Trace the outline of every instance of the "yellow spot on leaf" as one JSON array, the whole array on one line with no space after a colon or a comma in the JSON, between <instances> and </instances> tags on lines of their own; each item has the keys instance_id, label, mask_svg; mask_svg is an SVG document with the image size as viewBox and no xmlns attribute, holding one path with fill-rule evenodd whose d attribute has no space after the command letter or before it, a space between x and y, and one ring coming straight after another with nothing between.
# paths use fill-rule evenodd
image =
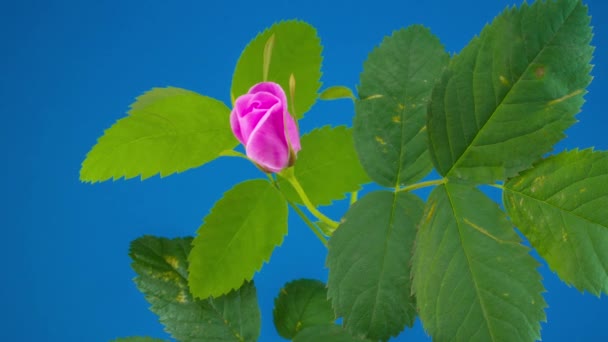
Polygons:
<instances>
[{"instance_id":1,"label":"yellow spot on leaf","mask_svg":"<svg viewBox=\"0 0 608 342\"><path fill-rule=\"evenodd\" d=\"M508 87L510 87L510 82L502 75L500 75L499 78L500 82L504 85Z\"/></svg>"},{"instance_id":2,"label":"yellow spot on leaf","mask_svg":"<svg viewBox=\"0 0 608 342\"><path fill-rule=\"evenodd\" d=\"M397 115L392 117L392 122L397 123L397 124L401 123L401 117Z\"/></svg>"},{"instance_id":3,"label":"yellow spot on leaf","mask_svg":"<svg viewBox=\"0 0 608 342\"><path fill-rule=\"evenodd\" d=\"M468 219L464 217L463 221L472 228L476 230L484 235L501 244L505 243L506 244L512 244L519 245L519 243L511 241L501 239L495 236L482 227L474 223Z\"/></svg>"},{"instance_id":4,"label":"yellow spot on leaf","mask_svg":"<svg viewBox=\"0 0 608 342\"><path fill-rule=\"evenodd\" d=\"M545 73L545 68L544 66L540 66L535 69L534 73L537 79L542 79L544 77Z\"/></svg>"},{"instance_id":5,"label":"yellow spot on leaf","mask_svg":"<svg viewBox=\"0 0 608 342\"><path fill-rule=\"evenodd\" d=\"M565 242L569 241L568 240L568 236L567 232L563 231L562 234L562 240Z\"/></svg>"},{"instance_id":6,"label":"yellow spot on leaf","mask_svg":"<svg viewBox=\"0 0 608 342\"><path fill-rule=\"evenodd\" d=\"M177 258L173 256L164 256L165 261L169 264L172 268L177 269L179 268L179 262Z\"/></svg>"},{"instance_id":7,"label":"yellow spot on leaf","mask_svg":"<svg viewBox=\"0 0 608 342\"><path fill-rule=\"evenodd\" d=\"M377 136L376 135L375 140L382 145L386 145L386 143L381 137Z\"/></svg>"},{"instance_id":8,"label":"yellow spot on leaf","mask_svg":"<svg viewBox=\"0 0 608 342\"><path fill-rule=\"evenodd\" d=\"M180 276L176 273L173 271L165 271L167 272L157 273L151 273L150 276L151 277L155 279L161 280L165 282L169 282L174 283L178 285L180 285Z\"/></svg>"},{"instance_id":9,"label":"yellow spot on leaf","mask_svg":"<svg viewBox=\"0 0 608 342\"><path fill-rule=\"evenodd\" d=\"M583 93L583 91L581 88L559 98L548 102L548 105L551 106L569 99L570 98L574 97Z\"/></svg>"},{"instance_id":10,"label":"yellow spot on leaf","mask_svg":"<svg viewBox=\"0 0 608 342\"><path fill-rule=\"evenodd\" d=\"M176 301L182 304L184 304L188 302L188 298L185 292L183 290L179 292L176 298Z\"/></svg>"},{"instance_id":11,"label":"yellow spot on leaf","mask_svg":"<svg viewBox=\"0 0 608 342\"><path fill-rule=\"evenodd\" d=\"M370 100L378 98L382 98L384 96L380 94L373 94L375 95L371 95L367 97L360 99L363 100Z\"/></svg>"},{"instance_id":12,"label":"yellow spot on leaf","mask_svg":"<svg viewBox=\"0 0 608 342\"><path fill-rule=\"evenodd\" d=\"M434 202L428 211L427 215L426 216L425 221L427 224L431 220L436 209L436 202Z\"/></svg>"},{"instance_id":13,"label":"yellow spot on leaf","mask_svg":"<svg viewBox=\"0 0 608 342\"><path fill-rule=\"evenodd\" d=\"M296 329L296 332L300 331L300 330L302 327L302 322L300 321L299 320L296 324L295 331Z\"/></svg>"},{"instance_id":14,"label":"yellow spot on leaf","mask_svg":"<svg viewBox=\"0 0 608 342\"><path fill-rule=\"evenodd\" d=\"M583 193L587 191L587 189L586 188L582 188L578 191L581 193Z\"/></svg>"},{"instance_id":15,"label":"yellow spot on leaf","mask_svg":"<svg viewBox=\"0 0 608 342\"><path fill-rule=\"evenodd\" d=\"M399 103L398 102L398 106L399 110L403 110L405 107L403 104Z\"/></svg>"}]
</instances>

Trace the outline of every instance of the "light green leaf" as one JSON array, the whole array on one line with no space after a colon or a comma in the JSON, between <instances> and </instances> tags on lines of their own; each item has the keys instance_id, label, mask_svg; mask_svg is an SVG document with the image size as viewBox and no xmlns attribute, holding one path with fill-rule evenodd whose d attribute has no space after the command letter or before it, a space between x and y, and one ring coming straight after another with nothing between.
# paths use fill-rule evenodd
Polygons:
<instances>
[{"instance_id":1,"label":"light green leaf","mask_svg":"<svg viewBox=\"0 0 608 342\"><path fill-rule=\"evenodd\" d=\"M128 337L118 338L111 341L113 342L169 342L166 340L148 337L139 337L133 336L135 337Z\"/></svg>"},{"instance_id":2,"label":"light green leaf","mask_svg":"<svg viewBox=\"0 0 608 342\"><path fill-rule=\"evenodd\" d=\"M425 118L427 106L433 86L450 58L439 41L427 28L417 25L396 32L390 37L385 38L381 45L372 51L364 64L359 91L359 99L355 103L356 114L353 122L355 146L364 169L373 180L388 187L397 187L415 182L421 179L431 171L432 165L428 152Z\"/></svg>"},{"instance_id":3,"label":"light green leaf","mask_svg":"<svg viewBox=\"0 0 608 342\"><path fill-rule=\"evenodd\" d=\"M279 295L275 300L275 306L273 312L274 323L277 330L281 336L287 339L293 339L300 330L308 327L320 325L334 325L335 316L331 304L327 299L327 293L325 284L321 281L309 279L300 279L289 283L281 290Z\"/></svg>"},{"instance_id":4,"label":"light green leaf","mask_svg":"<svg viewBox=\"0 0 608 342\"><path fill-rule=\"evenodd\" d=\"M135 283L151 305L151 310L159 316L161 322L174 338L182 342L196 341L231 342L257 341L260 331L260 312L258 307L256 291L252 282L245 283L240 289L231 292L224 296L199 300L192 297L188 288L187 277L188 262L187 257L190 251L192 238L182 238L170 239L147 236L132 241L129 254L133 261L132 266L136 273Z\"/></svg>"},{"instance_id":5,"label":"light green leaf","mask_svg":"<svg viewBox=\"0 0 608 342\"><path fill-rule=\"evenodd\" d=\"M543 288L540 275L537 271L538 264L529 254L503 213L497 205L478 190L470 186L452 183L436 187L430 195L418 233L413 264L413 288L417 301L419 314L425 328L436 341L534 341L540 339L540 321L546 319L543 310L546 305L542 296Z\"/></svg>"},{"instance_id":6,"label":"light green leaf","mask_svg":"<svg viewBox=\"0 0 608 342\"><path fill-rule=\"evenodd\" d=\"M225 193L223 198L217 202L198 231L193 243L193 247L188 259L190 263L189 272L189 284L192 294L197 298L215 297L226 293L233 289L239 288L244 281L252 279L255 272L260 269L264 261L268 261L274 248L282 243L284 236L287 232L287 203L281 194L266 180L250 180L239 184Z\"/></svg>"},{"instance_id":7,"label":"light green leaf","mask_svg":"<svg viewBox=\"0 0 608 342\"><path fill-rule=\"evenodd\" d=\"M550 157L536 164L534 168L523 173L505 183L503 196L506 209L514 223L528 239L532 245L547 262L550 268L557 272L561 279L582 291L586 290L598 296L608 291L608 152L594 152L590 150L575 150Z\"/></svg>"},{"instance_id":8,"label":"light green leaf","mask_svg":"<svg viewBox=\"0 0 608 342\"><path fill-rule=\"evenodd\" d=\"M457 56L453 60L433 91L427 122L431 154L436 168L441 175L480 183L506 179L529 167L565 135L563 131L575 122L574 116L580 109L587 86L590 82L591 60L593 49L589 44L592 36L587 9L580 1L559 0L555 1L537 1L531 6L524 3L520 9L507 9Z\"/></svg>"},{"instance_id":9,"label":"light green leaf","mask_svg":"<svg viewBox=\"0 0 608 342\"><path fill-rule=\"evenodd\" d=\"M422 216L423 202L416 196L407 192L396 193L387 191L376 191L368 194L355 203L348 211L343 222L329 241L329 251L327 261L329 270L328 295L338 316L343 316L345 327L356 335L364 335L374 340L385 340L396 335L406 326L412 326L416 314L414 297L410 293L411 282L410 271L412 250L416 234L416 226Z\"/></svg>"},{"instance_id":10,"label":"light green leaf","mask_svg":"<svg viewBox=\"0 0 608 342\"><path fill-rule=\"evenodd\" d=\"M351 129L344 126L333 127L325 126L312 131L301 138L302 149L298 154L294 169L295 175L312 203L316 205L329 205L334 200L343 199L346 193L357 191L361 188L361 184L370 182L358 159L354 147ZM302 202L292 186L283 177L278 178L280 187L290 201L301 204Z\"/></svg>"},{"instance_id":11,"label":"light green leaf","mask_svg":"<svg viewBox=\"0 0 608 342\"><path fill-rule=\"evenodd\" d=\"M237 63L233 76L231 94L233 100L246 93L254 85L263 81L272 81L281 85L288 97L290 113L300 119L307 112L317 99L317 93L321 85L320 79L321 75L322 47L314 27L302 21L290 20L277 23L258 35L243 51ZM295 95L293 101L290 96L290 78L292 74L295 80ZM268 77L264 80L264 63L266 54Z\"/></svg>"},{"instance_id":12,"label":"light green leaf","mask_svg":"<svg viewBox=\"0 0 608 342\"><path fill-rule=\"evenodd\" d=\"M320 100L328 100L345 99L343 98L355 100L355 96L353 94L351 89L345 86L333 86L323 90L319 96Z\"/></svg>"},{"instance_id":13,"label":"light green leaf","mask_svg":"<svg viewBox=\"0 0 608 342\"><path fill-rule=\"evenodd\" d=\"M350 335L350 333L344 329L336 325L320 325L303 329L293 340L293 342L371 342L371 341L363 338Z\"/></svg>"},{"instance_id":14,"label":"light green leaf","mask_svg":"<svg viewBox=\"0 0 608 342\"><path fill-rule=\"evenodd\" d=\"M140 175L142 180L160 173L161 177L200 166L218 157L222 151L233 149L238 143L231 131L229 124L229 109L220 101L184 89L169 87L167 88L155 88L139 97L132 106L128 116L119 120L100 137L97 143L87 155L80 172L80 180L88 182L101 182L111 178L115 180L123 177L127 179Z\"/></svg>"}]
</instances>

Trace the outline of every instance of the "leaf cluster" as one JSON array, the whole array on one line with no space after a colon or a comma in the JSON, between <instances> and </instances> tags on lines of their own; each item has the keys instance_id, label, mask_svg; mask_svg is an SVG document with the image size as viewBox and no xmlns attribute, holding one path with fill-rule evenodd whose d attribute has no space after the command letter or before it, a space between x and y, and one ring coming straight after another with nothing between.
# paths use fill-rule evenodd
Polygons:
<instances>
[{"instance_id":1,"label":"leaf cluster","mask_svg":"<svg viewBox=\"0 0 608 342\"><path fill-rule=\"evenodd\" d=\"M236 66L231 91L233 99L263 80L275 81L290 92L289 111L300 119L317 100L351 99L356 103L352 127L321 127L301 136L302 149L294 167L281 174L242 182L226 192L207 215L194 238L170 239L147 236L133 241L130 252L137 285L171 335L181 341L256 341L259 335L260 316L253 277L288 232L288 213L297 213L327 246L328 281L301 279L286 284L275 299L274 322L280 336L296 341L387 341L420 318L427 332L437 341L532 341L540 339L540 322L546 319L539 263L529 254L532 247L564 282L597 295L608 292L608 160L608 153L586 148L550 154L554 146L574 122L591 79L592 35L586 6L578 0L554 0L507 8L459 53L451 57L430 30L418 25L396 31L371 52L363 67L356 96L347 86L329 87L319 94L322 48L314 28L301 21L281 21L258 35L245 49ZM84 161L80 179L90 182L121 178L163 176L203 165L221 156L240 156L228 124L229 107L219 101L190 91L171 87L154 89L138 98L127 116L106 131ZM338 223L322 214L318 208L349 196L351 205ZM482 184L502 189L502 207L479 190ZM435 186L425 201L412 191L425 186ZM371 180L383 189L356 195ZM116 341L157 341L144 337L120 339ZM441 177L427 180L433 169ZM517 230L530 242L527 248ZM308 208L313 219L299 208Z\"/></svg>"}]
</instances>

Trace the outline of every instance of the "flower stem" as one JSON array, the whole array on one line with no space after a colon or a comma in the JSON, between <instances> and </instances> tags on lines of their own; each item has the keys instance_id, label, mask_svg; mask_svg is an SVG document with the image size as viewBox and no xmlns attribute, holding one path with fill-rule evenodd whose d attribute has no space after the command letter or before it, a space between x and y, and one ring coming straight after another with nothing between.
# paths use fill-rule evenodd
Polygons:
<instances>
[{"instance_id":1,"label":"flower stem","mask_svg":"<svg viewBox=\"0 0 608 342\"><path fill-rule=\"evenodd\" d=\"M435 185L445 184L447 182L447 178L442 178L442 179L427 181L414 184L401 188L396 190L396 192L403 192L403 191L407 192L427 187Z\"/></svg>"},{"instance_id":2,"label":"flower stem","mask_svg":"<svg viewBox=\"0 0 608 342\"><path fill-rule=\"evenodd\" d=\"M308 226L326 248L328 245L327 239L325 237L319 230L314 223L312 223L300 209L293 203L289 202L289 204L294 210Z\"/></svg>"},{"instance_id":3,"label":"flower stem","mask_svg":"<svg viewBox=\"0 0 608 342\"><path fill-rule=\"evenodd\" d=\"M311 202L300 184L295 176L292 168L288 168L279 174L283 177L292 185L294 189L298 194L304 204L310 213L318 219L326 224L334 230L338 227L338 223L332 220L319 211Z\"/></svg>"}]
</instances>

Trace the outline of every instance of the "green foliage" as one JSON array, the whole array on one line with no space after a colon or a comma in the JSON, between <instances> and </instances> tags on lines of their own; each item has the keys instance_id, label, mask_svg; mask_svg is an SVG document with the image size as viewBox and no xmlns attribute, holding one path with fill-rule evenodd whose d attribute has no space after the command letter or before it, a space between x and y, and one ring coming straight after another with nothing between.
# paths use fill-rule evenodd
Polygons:
<instances>
[{"instance_id":1,"label":"green foliage","mask_svg":"<svg viewBox=\"0 0 608 342\"><path fill-rule=\"evenodd\" d=\"M278 22L258 35L243 51L237 63L232 80L231 96L233 100L246 93L255 84L264 81L272 81L280 84L288 96L290 113L300 119L307 112L317 99L317 93L321 85L320 79L321 75L322 47L316 33L315 28L304 22L295 20ZM293 101L290 97L290 78L292 74L295 80L295 95ZM264 78L264 66L265 54L267 58L267 79Z\"/></svg>"},{"instance_id":2,"label":"green foliage","mask_svg":"<svg viewBox=\"0 0 608 342\"><path fill-rule=\"evenodd\" d=\"M299 331L308 327L320 325L334 325L335 316L331 304L327 299L327 291L324 283L318 280L306 279L301 279L288 283L285 287L281 289L279 296L275 299L275 305L273 313L274 323L277 330L281 336L287 339L293 339Z\"/></svg>"},{"instance_id":3,"label":"green foliage","mask_svg":"<svg viewBox=\"0 0 608 342\"><path fill-rule=\"evenodd\" d=\"M246 181L227 191L206 217L195 239L166 239L147 236L133 241L130 253L137 276L136 283L169 333L181 341L255 341L260 331L260 315L252 279L287 232L287 201L305 205L315 219L308 218L296 208L323 242L327 241L315 228L330 237L327 261L329 276L327 289L321 281L302 279L286 284L275 300L274 323L281 336L298 342L385 341L413 324L417 314L435 341L532 341L540 339L540 322L545 319L543 290L537 264L501 209L474 186L504 180L503 202L510 218L564 282L599 296L608 290L608 152L575 150L542 159L575 120L591 77L592 35L586 6L576 0L549 0L506 9L452 60L430 30L417 25L395 32L372 51L364 65L357 100L347 86L327 87L318 97L325 100L348 98L355 100L354 128L324 126L302 136L296 163L275 179ZM237 144L229 127L229 109L219 101L179 88L154 89L137 99L128 115L105 132L82 165L81 180L93 182L122 178L164 176L204 164L223 154L242 155L232 150ZM257 36L242 53L233 76L231 99L246 93L251 86L264 80L278 82L287 92L290 112L299 118L315 104L320 86L321 46L313 26L294 20L277 23ZM358 190L371 179L392 190L370 192L354 203L339 224L328 218L317 209ZM438 184L425 204L411 190ZM432 170L433 164L443 179L415 184ZM115 340L129 342L160 341L143 336ZM311 203L300 200L291 183L306 194ZM336 317L343 317L343 327L334 324Z\"/></svg>"},{"instance_id":4,"label":"green foliage","mask_svg":"<svg viewBox=\"0 0 608 342\"><path fill-rule=\"evenodd\" d=\"M427 122L431 154L436 168L441 175L480 183L506 179L529 167L565 135L563 131L576 121L574 116L580 109L587 86L590 82L591 60L593 49L589 44L592 36L587 9L580 1L559 0L555 1L538 1L531 5L524 4L520 9L508 9L499 16L452 61L433 91Z\"/></svg>"},{"instance_id":5,"label":"green foliage","mask_svg":"<svg viewBox=\"0 0 608 342\"><path fill-rule=\"evenodd\" d=\"M136 273L135 283L151 305L151 310L158 315L165 328L173 337L182 342L194 341L235 342L256 341L260 331L260 312L258 307L256 291L252 282L245 283L241 288L221 297L199 300L192 297L188 288L187 275L188 266L187 257L190 251L192 238L182 238L170 239L145 236L131 242L130 255L133 261L132 266ZM125 340L128 341L158 341L149 339L139 340Z\"/></svg>"},{"instance_id":6,"label":"green foliage","mask_svg":"<svg viewBox=\"0 0 608 342\"><path fill-rule=\"evenodd\" d=\"M355 152L352 135L352 130L344 126L333 127L324 126L302 136L301 141L302 150L298 154L297 160L294 167L294 173L312 203L316 205L329 205L332 201L344 198L345 193L356 191L360 189L361 185L370 181L362 168ZM291 201L302 204L301 200L287 180L279 177L278 181L282 190Z\"/></svg>"},{"instance_id":7,"label":"green foliage","mask_svg":"<svg viewBox=\"0 0 608 342\"><path fill-rule=\"evenodd\" d=\"M540 339L540 321L545 319L544 311L545 303L541 295L543 289L541 278L536 269L539 265L530 255L498 206L478 190L468 185L449 183L435 188L430 195L419 229L413 263L413 286L421 319L435 341L532 341Z\"/></svg>"},{"instance_id":8,"label":"green foliage","mask_svg":"<svg viewBox=\"0 0 608 342\"><path fill-rule=\"evenodd\" d=\"M416 25L396 32L390 37L385 38L381 45L372 51L364 65L359 92L360 100L356 101L356 115L353 122L355 146L364 169L373 180L384 186L393 187L411 183L421 179L433 168L428 152L425 122L426 108L431 94L432 88L448 61L448 56L438 39L427 28Z\"/></svg>"},{"instance_id":9,"label":"green foliage","mask_svg":"<svg viewBox=\"0 0 608 342\"><path fill-rule=\"evenodd\" d=\"M132 106L128 116L119 120L100 137L97 143L88 154L82 165L80 180L88 182L101 182L111 178L115 180L124 177L128 179L140 175L142 180L159 173L162 177L202 165L218 157L222 151L233 149L237 144L229 125L229 109L220 101L180 88L170 87L166 88L155 88L139 97Z\"/></svg>"},{"instance_id":10,"label":"green foliage","mask_svg":"<svg viewBox=\"0 0 608 342\"><path fill-rule=\"evenodd\" d=\"M205 219L204 223L199 229L193 243L193 247L188 259L190 263L189 285L193 296L200 298L215 297L240 287L244 281L252 279L255 272L260 269L264 261L268 261L275 246L280 245L287 230L287 203L281 194L269 182L262 180L250 180L239 184L225 193L223 198L218 201Z\"/></svg>"},{"instance_id":11,"label":"green foliage","mask_svg":"<svg viewBox=\"0 0 608 342\"><path fill-rule=\"evenodd\" d=\"M347 330L335 325L322 325L305 328L292 340L295 342L365 342L370 342L372 341L359 337L352 336Z\"/></svg>"},{"instance_id":12,"label":"green foliage","mask_svg":"<svg viewBox=\"0 0 608 342\"><path fill-rule=\"evenodd\" d=\"M589 150L575 151L561 153L537 163L533 169L527 171L505 183L503 196L506 209L513 221L548 264L565 282L572 284L581 291L586 290L596 295L608 292L608 195L608 153Z\"/></svg>"},{"instance_id":13,"label":"green foliage","mask_svg":"<svg viewBox=\"0 0 608 342\"><path fill-rule=\"evenodd\" d=\"M355 96L353 94L351 89L347 87L343 86L334 86L324 89L319 96L319 99L324 100L328 100L345 99L343 98L355 100Z\"/></svg>"},{"instance_id":14,"label":"green foliage","mask_svg":"<svg viewBox=\"0 0 608 342\"><path fill-rule=\"evenodd\" d=\"M114 340L111 341L113 342L169 342L166 340L148 337L137 337L133 336L135 337L130 337L118 338Z\"/></svg>"},{"instance_id":15,"label":"green foliage","mask_svg":"<svg viewBox=\"0 0 608 342\"><path fill-rule=\"evenodd\" d=\"M417 196L406 192L397 193L385 191L378 191L367 194L352 206L347 213L343 222L330 240L327 262L329 268L328 295L338 316L344 316L344 326L356 335L363 334L374 340L385 340L399 333L406 325L411 326L416 315L414 299L409 290L411 286L410 268L412 251L416 234L416 226L422 214L424 204Z\"/></svg>"}]
</instances>

